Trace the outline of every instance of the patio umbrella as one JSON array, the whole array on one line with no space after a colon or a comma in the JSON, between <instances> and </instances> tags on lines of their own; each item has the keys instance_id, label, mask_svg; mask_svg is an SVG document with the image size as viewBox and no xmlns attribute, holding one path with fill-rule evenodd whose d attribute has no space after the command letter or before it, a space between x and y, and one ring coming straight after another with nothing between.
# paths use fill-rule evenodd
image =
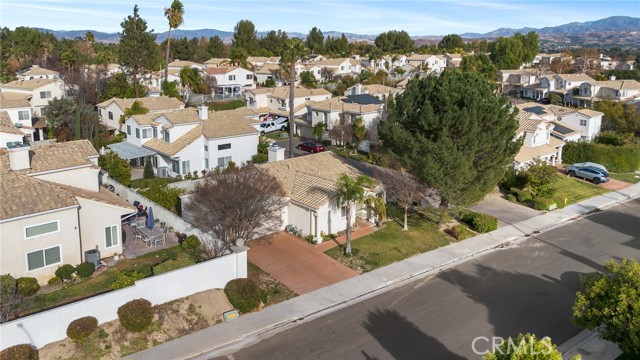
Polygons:
<instances>
[{"instance_id":1,"label":"patio umbrella","mask_svg":"<svg viewBox=\"0 0 640 360\"><path fill-rule=\"evenodd\" d=\"M149 207L147 216L146 225L147 228L151 229L154 227L155 223L152 207Z\"/></svg>"}]
</instances>

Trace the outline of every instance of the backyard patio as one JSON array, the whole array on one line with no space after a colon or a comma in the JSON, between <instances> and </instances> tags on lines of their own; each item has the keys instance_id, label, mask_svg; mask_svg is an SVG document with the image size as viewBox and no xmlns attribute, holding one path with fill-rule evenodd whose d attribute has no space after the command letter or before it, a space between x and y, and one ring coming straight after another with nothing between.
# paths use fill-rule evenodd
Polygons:
<instances>
[{"instance_id":1,"label":"backyard patio","mask_svg":"<svg viewBox=\"0 0 640 360\"><path fill-rule=\"evenodd\" d=\"M146 233L165 235L165 240L156 242L152 241L145 241L137 238L133 227L127 223L122 225L124 244L124 257L127 259L132 259L145 254L165 248L169 248L179 244L177 235L173 231L164 233L164 229L158 224L152 229L146 229Z\"/></svg>"}]
</instances>

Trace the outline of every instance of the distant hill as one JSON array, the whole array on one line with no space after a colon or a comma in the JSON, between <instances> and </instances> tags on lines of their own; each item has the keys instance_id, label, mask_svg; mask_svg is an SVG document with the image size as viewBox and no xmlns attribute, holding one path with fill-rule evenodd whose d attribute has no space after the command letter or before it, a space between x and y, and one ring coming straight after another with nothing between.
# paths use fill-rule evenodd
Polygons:
<instances>
[{"instance_id":1,"label":"distant hill","mask_svg":"<svg viewBox=\"0 0 640 360\"><path fill-rule=\"evenodd\" d=\"M553 27L533 28L528 27L519 29L501 28L484 34L476 33L469 33L459 34L464 38L494 38L502 36L511 36L517 32L524 33L531 31L537 32L541 37L545 36L552 37L557 36L588 37L593 34L608 33L635 34L635 43L640 43L638 34L640 30L640 18L625 16L615 16L604 19L580 23L575 22ZM233 32L213 29L184 30L179 29L172 32L172 37L199 38L203 36L208 39L213 36L219 36L225 43L231 43ZM88 30L59 31L39 28L40 31L53 33L58 38L69 38L84 37ZM108 43L119 42L119 34L93 31L96 41ZM344 33L350 42L361 41L373 42L377 35L366 35L350 33ZM432 41L440 39L443 35L425 35L423 36L412 36L416 40L428 40ZM335 31L328 31L323 34L327 36L340 37L342 33ZM167 32L157 33L157 41L161 42L167 38ZM305 38L307 34L292 32L288 36ZM259 37L265 36L267 31L258 32Z\"/></svg>"}]
</instances>

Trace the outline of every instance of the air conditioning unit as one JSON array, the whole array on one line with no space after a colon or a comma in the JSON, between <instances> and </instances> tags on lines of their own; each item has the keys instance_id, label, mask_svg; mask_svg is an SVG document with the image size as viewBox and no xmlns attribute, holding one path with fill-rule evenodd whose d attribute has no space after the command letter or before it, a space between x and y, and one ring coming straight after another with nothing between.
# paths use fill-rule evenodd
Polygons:
<instances>
[{"instance_id":1,"label":"air conditioning unit","mask_svg":"<svg viewBox=\"0 0 640 360\"><path fill-rule=\"evenodd\" d=\"M18 123L14 123L14 125L16 128L20 128L24 125L22 123L16 122Z\"/></svg>"},{"instance_id":2,"label":"air conditioning unit","mask_svg":"<svg viewBox=\"0 0 640 360\"><path fill-rule=\"evenodd\" d=\"M158 176L162 178L167 178L169 176L168 173L168 168L166 167L159 167L158 170Z\"/></svg>"}]
</instances>

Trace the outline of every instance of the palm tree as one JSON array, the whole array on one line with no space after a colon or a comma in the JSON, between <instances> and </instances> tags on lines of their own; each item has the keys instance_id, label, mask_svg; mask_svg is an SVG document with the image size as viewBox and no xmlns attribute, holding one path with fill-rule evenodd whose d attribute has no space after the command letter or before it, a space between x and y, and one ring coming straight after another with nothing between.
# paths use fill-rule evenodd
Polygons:
<instances>
[{"instance_id":1,"label":"palm tree","mask_svg":"<svg viewBox=\"0 0 640 360\"><path fill-rule=\"evenodd\" d=\"M289 85L290 86L289 93L289 157L293 158L293 135L294 103L295 95L294 97L296 75L295 72L295 66L298 60L305 58L309 52L303 41L297 38L291 38L286 41L285 48L281 56L281 66L288 65Z\"/></svg>"},{"instance_id":2,"label":"palm tree","mask_svg":"<svg viewBox=\"0 0 640 360\"><path fill-rule=\"evenodd\" d=\"M312 134L318 138L318 140L322 140L323 135L324 135L326 125L324 122L320 122L313 126L312 130Z\"/></svg>"},{"instance_id":3,"label":"palm tree","mask_svg":"<svg viewBox=\"0 0 640 360\"><path fill-rule=\"evenodd\" d=\"M346 233L345 255L351 255L351 210L353 206L364 201L365 197L365 187L373 187L374 183L372 179L366 176L361 175L354 178L346 174L342 174L337 181L337 200L339 206L344 206L345 208L347 224Z\"/></svg>"},{"instance_id":4,"label":"palm tree","mask_svg":"<svg viewBox=\"0 0 640 360\"><path fill-rule=\"evenodd\" d=\"M126 108L123 115L120 116L119 123L121 124L129 117L133 115L137 115L146 114L149 112L149 109L143 106L142 103L136 100L132 103L131 107Z\"/></svg>"},{"instance_id":5,"label":"palm tree","mask_svg":"<svg viewBox=\"0 0 640 360\"><path fill-rule=\"evenodd\" d=\"M194 93L203 94L207 93L207 86L200 72L197 68L186 67L182 68L179 74L182 86L192 90Z\"/></svg>"},{"instance_id":6,"label":"palm tree","mask_svg":"<svg viewBox=\"0 0 640 360\"><path fill-rule=\"evenodd\" d=\"M249 55L247 51L243 48L239 47L232 48L230 55L230 59L220 63L226 65L238 66L246 69L253 70L253 65L247 61Z\"/></svg>"},{"instance_id":7,"label":"palm tree","mask_svg":"<svg viewBox=\"0 0 640 360\"><path fill-rule=\"evenodd\" d=\"M363 142L366 138L367 134L367 130L365 126L364 121L362 117L357 117L354 122L353 125L353 133L357 140L357 145L355 151L357 155L357 151L361 148Z\"/></svg>"},{"instance_id":8,"label":"palm tree","mask_svg":"<svg viewBox=\"0 0 640 360\"><path fill-rule=\"evenodd\" d=\"M168 67L170 50L171 30L177 28L184 23L184 9L183 5L180 0L174 0L169 8L165 8L164 11L165 16L168 20L169 24L169 30L167 39L167 43L165 60L165 64L164 81L167 82L168 80Z\"/></svg>"},{"instance_id":9,"label":"palm tree","mask_svg":"<svg viewBox=\"0 0 640 360\"><path fill-rule=\"evenodd\" d=\"M385 221L387 217L386 208L386 204L383 198L379 197L375 195L368 195L364 201L366 205L370 207L374 214L375 221L377 226L381 226L383 221Z\"/></svg>"}]
</instances>

